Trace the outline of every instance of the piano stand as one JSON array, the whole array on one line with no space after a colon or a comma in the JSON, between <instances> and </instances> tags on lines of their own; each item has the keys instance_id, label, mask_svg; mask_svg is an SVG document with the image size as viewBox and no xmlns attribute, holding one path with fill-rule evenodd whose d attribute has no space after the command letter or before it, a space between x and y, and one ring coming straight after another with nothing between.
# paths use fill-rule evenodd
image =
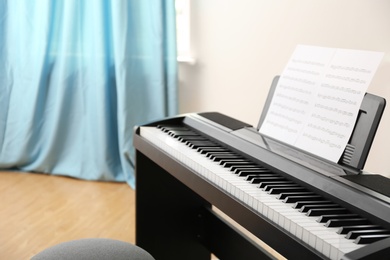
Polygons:
<instances>
[{"instance_id":1,"label":"piano stand","mask_svg":"<svg viewBox=\"0 0 390 260\"><path fill-rule=\"evenodd\" d=\"M198 210L203 207L211 207L208 203L158 166L141 153L137 152L136 158L137 162L136 205L136 244L152 254L155 259L210 259L210 252L203 246L199 242L198 235L199 233L198 229L199 223Z\"/></svg>"},{"instance_id":2,"label":"piano stand","mask_svg":"<svg viewBox=\"0 0 390 260\"><path fill-rule=\"evenodd\" d=\"M259 245L254 243L232 225L211 210L211 204L198 195L140 152L137 152L136 220L136 244L149 252L157 259L182 259L195 260L210 259L212 253L223 259L272 259Z\"/></svg>"},{"instance_id":3,"label":"piano stand","mask_svg":"<svg viewBox=\"0 0 390 260\"><path fill-rule=\"evenodd\" d=\"M289 236L284 232L226 193L192 172L189 168L175 160L138 135L133 139L136 149L136 244L150 253L157 259L172 259L203 260L211 258L211 253L222 259L271 259L273 258L258 245L254 243L238 230L211 211L211 206L214 205L245 228L283 255L289 258L302 259L321 259L322 257Z\"/></svg>"}]
</instances>

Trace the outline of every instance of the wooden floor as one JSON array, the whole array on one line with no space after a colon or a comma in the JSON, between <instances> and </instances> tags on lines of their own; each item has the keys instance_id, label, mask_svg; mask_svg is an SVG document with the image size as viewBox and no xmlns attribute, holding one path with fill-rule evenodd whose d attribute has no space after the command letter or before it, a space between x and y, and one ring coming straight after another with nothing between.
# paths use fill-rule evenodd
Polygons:
<instances>
[{"instance_id":1,"label":"wooden floor","mask_svg":"<svg viewBox=\"0 0 390 260\"><path fill-rule=\"evenodd\" d=\"M66 241L83 238L98 237L111 238L134 243L135 239L135 192L126 183L89 182L70 178L38 174L11 172L0 172L0 259L28 259L45 248Z\"/></svg>"}]
</instances>

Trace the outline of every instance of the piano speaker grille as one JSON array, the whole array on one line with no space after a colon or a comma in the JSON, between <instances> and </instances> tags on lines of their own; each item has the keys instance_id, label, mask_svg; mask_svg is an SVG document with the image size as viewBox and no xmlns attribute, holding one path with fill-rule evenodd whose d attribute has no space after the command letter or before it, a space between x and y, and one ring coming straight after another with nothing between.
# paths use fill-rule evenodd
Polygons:
<instances>
[{"instance_id":1,"label":"piano speaker grille","mask_svg":"<svg viewBox=\"0 0 390 260\"><path fill-rule=\"evenodd\" d=\"M350 165L353 155L355 151L355 146L348 144L347 145L342 157L342 163L349 165Z\"/></svg>"}]
</instances>

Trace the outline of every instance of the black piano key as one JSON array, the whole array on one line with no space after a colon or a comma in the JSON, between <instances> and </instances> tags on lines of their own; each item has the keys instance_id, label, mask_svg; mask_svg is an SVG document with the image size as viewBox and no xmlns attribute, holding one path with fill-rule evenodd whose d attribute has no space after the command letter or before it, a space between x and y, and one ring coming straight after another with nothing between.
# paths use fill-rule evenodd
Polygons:
<instances>
[{"instance_id":1,"label":"black piano key","mask_svg":"<svg viewBox=\"0 0 390 260\"><path fill-rule=\"evenodd\" d=\"M299 211L303 213L305 213L309 211L310 210L315 209L330 208L334 208L338 207L338 205L333 203L328 203L330 204L313 204L305 205L299 208ZM295 206L294 207L295 209Z\"/></svg>"},{"instance_id":2,"label":"black piano key","mask_svg":"<svg viewBox=\"0 0 390 260\"><path fill-rule=\"evenodd\" d=\"M275 181L271 181L267 183L274 184L286 184L293 183L293 182L285 180L279 180ZM251 182L257 177L260 177L258 176L252 176L248 175L246 179L252 183L256 183L256 180L255 182ZM272 176L264 176L267 177L274 177ZM263 185L266 185L266 183L263 183ZM264 187L260 187L258 188L262 188Z\"/></svg>"},{"instance_id":3,"label":"black piano key","mask_svg":"<svg viewBox=\"0 0 390 260\"><path fill-rule=\"evenodd\" d=\"M252 179L251 183L255 184L259 184L258 187L258 188L262 188L269 183L276 181L286 181L286 179L285 178L281 176L275 175L276 176L267 177L269 176L263 177L256 177Z\"/></svg>"},{"instance_id":4,"label":"black piano key","mask_svg":"<svg viewBox=\"0 0 390 260\"><path fill-rule=\"evenodd\" d=\"M299 193L297 192L303 192L303 194L309 194L306 192L310 192L306 189L301 187L281 187L279 188L274 188L270 189L268 193L271 194L277 194L293 192Z\"/></svg>"},{"instance_id":5,"label":"black piano key","mask_svg":"<svg viewBox=\"0 0 390 260\"><path fill-rule=\"evenodd\" d=\"M235 174L242 176L255 175L259 176L264 175L276 175L276 174L268 170L257 169L257 170L252 169L250 170L239 170L232 172Z\"/></svg>"},{"instance_id":6,"label":"black piano key","mask_svg":"<svg viewBox=\"0 0 390 260\"><path fill-rule=\"evenodd\" d=\"M241 158L245 158L240 155L236 153L229 151L218 151L212 152L214 151L209 151L207 154L208 157L216 157L229 158L229 156L239 156Z\"/></svg>"},{"instance_id":7,"label":"black piano key","mask_svg":"<svg viewBox=\"0 0 390 260\"><path fill-rule=\"evenodd\" d=\"M206 141L208 140L201 136L178 136L177 139L181 142L189 142L187 143L194 141Z\"/></svg>"},{"instance_id":8,"label":"black piano key","mask_svg":"<svg viewBox=\"0 0 390 260\"><path fill-rule=\"evenodd\" d=\"M225 158L221 158L215 157L217 158L213 158L213 161L217 162L221 165L227 168L231 166L225 166L225 162L226 163L234 164L234 162L238 162L239 163L243 161L250 162L244 159L239 157Z\"/></svg>"},{"instance_id":9,"label":"black piano key","mask_svg":"<svg viewBox=\"0 0 390 260\"><path fill-rule=\"evenodd\" d=\"M315 201L299 201L294 204L293 208L295 209L299 209L306 205L312 205L333 204L333 202L332 201L324 200L319 200Z\"/></svg>"},{"instance_id":10,"label":"black piano key","mask_svg":"<svg viewBox=\"0 0 390 260\"><path fill-rule=\"evenodd\" d=\"M226 148L221 146L216 146L218 147L205 147L202 149L206 150L204 151L211 155L212 154L238 154Z\"/></svg>"},{"instance_id":11,"label":"black piano key","mask_svg":"<svg viewBox=\"0 0 390 260\"><path fill-rule=\"evenodd\" d=\"M280 183L278 184L287 183L292 183L292 182L285 179L281 177L277 178L274 177L276 176L269 176L269 178L275 178L268 181L263 181L257 176L258 177L254 177L251 179L251 183L258 184L258 188L262 189L265 185L270 184L275 184Z\"/></svg>"},{"instance_id":12,"label":"black piano key","mask_svg":"<svg viewBox=\"0 0 390 260\"><path fill-rule=\"evenodd\" d=\"M390 235L390 230L380 229L373 230L362 230L352 231L348 232L348 233L345 237L348 239L355 239L359 237L359 236L370 235L379 235L383 234Z\"/></svg>"},{"instance_id":13,"label":"black piano key","mask_svg":"<svg viewBox=\"0 0 390 260\"><path fill-rule=\"evenodd\" d=\"M255 174L257 173L243 172L239 172L241 173L235 174L241 177L246 177L246 180L251 181L251 179L255 178L256 177L271 177L275 176L275 174L266 172L264 173L259 173Z\"/></svg>"},{"instance_id":14,"label":"black piano key","mask_svg":"<svg viewBox=\"0 0 390 260\"><path fill-rule=\"evenodd\" d=\"M244 158L236 154L228 153L224 152L226 153L208 153L207 156L210 159L218 162L222 160L233 159L242 159Z\"/></svg>"},{"instance_id":15,"label":"black piano key","mask_svg":"<svg viewBox=\"0 0 390 260\"><path fill-rule=\"evenodd\" d=\"M223 167L227 168L231 168L231 169L246 165L256 165L251 162L251 161L244 159L235 159L237 160L231 159L233 160L221 160L220 163Z\"/></svg>"},{"instance_id":16,"label":"black piano key","mask_svg":"<svg viewBox=\"0 0 390 260\"><path fill-rule=\"evenodd\" d=\"M208 139L200 135L187 135L189 136L183 135L185 136L182 135L178 136L178 138L186 141L207 141Z\"/></svg>"},{"instance_id":17,"label":"black piano key","mask_svg":"<svg viewBox=\"0 0 390 260\"><path fill-rule=\"evenodd\" d=\"M289 184L268 184L264 186L263 190L265 191L269 191L273 188L286 187L300 187L297 184L293 183Z\"/></svg>"},{"instance_id":18,"label":"black piano key","mask_svg":"<svg viewBox=\"0 0 390 260\"><path fill-rule=\"evenodd\" d=\"M338 231L336 232L339 234L346 234L351 231L360 230L370 230L382 228L378 225L357 225L355 226L346 226L340 227Z\"/></svg>"},{"instance_id":19,"label":"black piano key","mask_svg":"<svg viewBox=\"0 0 390 260\"><path fill-rule=\"evenodd\" d=\"M267 169L263 169L260 168L256 169L246 169L238 170L234 172L235 174L246 173L258 173L260 174L265 173L269 173L276 174L271 171Z\"/></svg>"},{"instance_id":20,"label":"black piano key","mask_svg":"<svg viewBox=\"0 0 390 260\"><path fill-rule=\"evenodd\" d=\"M369 222L367 219L356 217L358 218L344 219L333 219L326 222L325 226L328 227L337 227L355 225L362 225L369 224Z\"/></svg>"},{"instance_id":21,"label":"black piano key","mask_svg":"<svg viewBox=\"0 0 390 260\"><path fill-rule=\"evenodd\" d=\"M193 131L188 128L182 127L166 126L157 126L157 128L159 128L164 132L168 134L169 134L170 131L177 131L190 132L194 133L194 131Z\"/></svg>"},{"instance_id":22,"label":"black piano key","mask_svg":"<svg viewBox=\"0 0 390 260\"><path fill-rule=\"evenodd\" d=\"M192 141L191 144L193 147L220 147L220 145L216 143L209 140L205 140L207 141Z\"/></svg>"},{"instance_id":23,"label":"black piano key","mask_svg":"<svg viewBox=\"0 0 390 260\"><path fill-rule=\"evenodd\" d=\"M305 192L292 192L280 193L277 197L277 199L282 200L284 200L289 197L295 197L300 196L300 197L304 196L308 197L306 196L312 196L317 195L313 192L309 191Z\"/></svg>"},{"instance_id":24,"label":"black piano key","mask_svg":"<svg viewBox=\"0 0 390 260\"><path fill-rule=\"evenodd\" d=\"M235 172L239 170L250 169L255 169L259 167L257 164L252 163L250 164L245 164L235 165L230 167L230 171Z\"/></svg>"},{"instance_id":25,"label":"black piano key","mask_svg":"<svg viewBox=\"0 0 390 260\"><path fill-rule=\"evenodd\" d=\"M175 125L164 125L160 124L162 125L157 125L156 127L162 130L167 130L172 128L173 129L189 129L184 127L185 126Z\"/></svg>"},{"instance_id":26,"label":"black piano key","mask_svg":"<svg viewBox=\"0 0 390 260\"><path fill-rule=\"evenodd\" d=\"M359 215L353 213L349 213L347 214L333 214L323 215L319 218L318 218L317 222L321 223L325 223L329 221L330 220L350 219L355 218L359 218Z\"/></svg>"},{"instance_id":27,"label":"black piano key","mask_svg":"<svg viewBox=\"0 0 390 260\"><path fill-rule=\"evenodd\" d=\"M382 234L380 235L368 235L360 236L356 239L355 239L354 243L359 244L368 244L373 243L380 240L390 237L390 235L386 234Z\"/></svg>"},{"instance_id":28,"label":"black piano key","mask_svg":"<svg viewBox=\"0 0 390 260\"><path fill-rule=\"evenodd\" d=\"M289 196L285 198L284 198L283 202L286 203L295 203L299 201L307 201L314 200L312 201L319 200L322 198L320 195L309 195L301 196L297 195L299 196Z\"/></svg>"},{"instance_id":29,"label":"black piano key","mask_svg":"<svg viewBox=\"0 0 390 260\"><path fill-rule=\"evenodd\" d=\"M220 156L225 155L237 155L237 154L232 152L228 150L226 150L223 148L217 148L213 149L212 148L204 150L205 154L206 152L207 157L217 156L222 155Z\"/></svg>"},{"instance_id":30,"label":"black piano key","mask_svg":"<svg viewBox=\"0 0 390 260\"><path fill-rule=\"evenodd\" d=\"M169 129L168 134L174 137L181 136L199 136L199 134L194 132L190 130L170 130Z\"/></svg>"},{"instance_id":31,"label":"black piano key","mask_svg":"<svg viewBox=\"0 0 390 260\"><path fill-rule=\"evenodd\" d=\"M299 186L295 187L276 187L272 188L267 192L270 194L279 194L283 193L298 192L308 192L308 190Z\"/></svg>"},{"instance_id":32,"label":"black piano key","mask_svg":"<svg viewBox=\"0 0 390 260\"><path fill-rule=\"evenodd\" d=\"M259 175L254 173L253 174L249 173L249 174L245 176L245 180L249 182L251 182L253 178L259 177ZM272 176L268 176L266 177L270 177Z\"/></svg>"},{"instance_id":33,"label":"black piano key","mask_svg":"<svg viewBox=\"0 0 390 260\"><path fill-rule=\"evenodd\" d=\"M253 163L252 164L248 164L240 165L233 167L232 171L235 172L235 171L248 170L262 169L262 167L257 164Z\"/></svg>"},{"instance_id":34,"label":"black piano key","mask_svg":"<svg viewBox=\"0 0 390 260\"><path fill-rule=\"evenodd\" d=\"M244 175L246 176L252 174L257 175L255 174L259 175L268 174L276 175L276 174L268 170L264 170L260 169L255 170L251 169L252 170L239 170L232 172L235 174L240 175Z\"/></svg>"},{"instance_id":35,"label":"black piano key","mask_svg":"<svg viewBox=\"0 0 390 260\"><path fill-rule=\"evenodd\" d=\"M250 161L244 158L242 158L236 157L238 158L222 159L219 162L219 164L226 168L229 168L233 166L238 166L238 167L242 165L244 166L249 165L254 165L253 162Z\"/></svg>"},{"instance_id":36,"label":"black piano key","mask_svg":"<svg viewBox=\"0 0 390 260\"><path fill-rule=\"evenodd\" d=\"M254 170L263 170L264 168L258 165L242 165L238 167L236 167L233 169L230 170L234 173L239 173L240 171L251 170L251 171Z\"/></svg>"},{"instance_id":37,"label":"black piano key","mask_svg":"<svg viewBox=\"0 0 390 260\"><path fill-rule=\"evenodd\" d=\"M202 147L219 147L221 146L213 142L209 141L194 141L190 143L189 147L193 148L194 149Z\"/></svg>"},{"instance_id":38,"label":"black piano key","mask_svg":"<svg viewBox=\"0 0 390 260\"><path fill-rule=\"evenodd\" d=\"M206 154L210 152L219 152L228 151L227 149L220 147L203 147L201 148L197 148L197 152L201 153L202 154Z\"/></svg>"},{"instance_id":39,"label":"black piano key","mask_svg":"<svg viewBox=\"0 0 390 260\"><path fill-rule=\"evenodd\" d=\"M319 216L333 214L345 214L350 212L347 209L338 207L336 208L324 208L318 209L320 208L314 209L310 209L307 213L306 215L309 216Z\"/></svg>"}]
</instances>

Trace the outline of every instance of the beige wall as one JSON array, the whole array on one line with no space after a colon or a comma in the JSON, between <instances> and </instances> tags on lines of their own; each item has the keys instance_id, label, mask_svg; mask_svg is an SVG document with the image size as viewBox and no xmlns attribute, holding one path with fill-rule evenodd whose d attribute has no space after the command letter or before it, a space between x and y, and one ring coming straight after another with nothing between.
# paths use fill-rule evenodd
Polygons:
<instances>
[{"instance_id":1,"label":"beige wall","mask_svg":"<svg viewBox=\"0 0 390 260\"><path fill-rule=\"evenodd\" d=\"M179 64L179 77L180 113L208 111L218 111L256 126L271 82L274 75L280 74L297 44L304 44L328 47L382 51L385 55L368 91L384 97L390 102L390 0L192 0L191 36L192 50L196 60L196 65ZM384 115L365 168L366 170L390 175L390 104Z\"/></svg>"}]
</instances>

